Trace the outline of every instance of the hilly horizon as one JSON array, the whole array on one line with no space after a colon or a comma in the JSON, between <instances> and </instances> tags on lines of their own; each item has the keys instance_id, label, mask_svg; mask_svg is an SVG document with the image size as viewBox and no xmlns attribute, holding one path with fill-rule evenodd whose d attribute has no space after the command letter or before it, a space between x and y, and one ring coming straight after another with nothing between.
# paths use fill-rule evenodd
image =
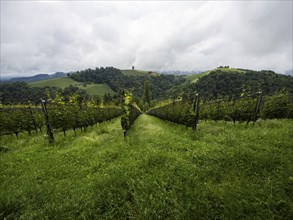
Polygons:
<instances>
[{"instance_id":1,"label":"hilly horizon","mask_svg":"<svg viewBox=\"0 0 293 220\"><path fill-rule=\"evenodd\" d=\"M199 73L188 75L172 75L160 74L154 71L136 70L121 70L111 67L82 70L65 74L53 74L56 78L45 76L47 79L35 80L31 80L37 78L29 77L28 85L30 87L23 90L29 90L37 87L43 91L50 87L52 91L55 88L67 91L72 91L79 90L92 97L98 96L102 97L106 95L119 95L122 90L128 90L132 92L136 100L138 100L143 97L144 83L148 80L150 85L151 98L154 102L161 101L165 99L175 99L184 94L190 94L197 91L209 99L220 97L239 97L244 90L252 95L257 93L258 91L262 91L268 95L272 94L278 91L285 90L293 94L292 84L293 77L275 73L272 71L256 71L245 69L235 68L227 66L221 66L211 70ZM2 89L4 96L13 96L6 93L6 89ZM2 87L6 84L2 81ZM33 100L39 100L36 96ZM28 92L22 92L25 94ZM9 89L13 93L15 93Z\"/></svg>"},{"instance_id":2,"label":"hilly horizon","mask_svg":"<svg viewBox=\"0 0 293 220\"><path fill-rule=\"evenodd\" d=\"M221 68L224 72L227 68L216 67L216 68L210 70L200 71L182 71L178 70L160 71L139 70L133 69L135 70L129 69L121 69L122 73L126 75L135 76L142 76L148 74L152 74L157 75L155 74L180 75L186 75L186 78L190 79L192 82L199 77L204 75L212 71ZM10 77L1 76L1 81L4 82L13 82L20 81L29 82L33 82L50 79L61 78L67 75L68 74L75 72L76 71L65 72L61 72L59 71L54 73L50 73L34 74L26 76L15 76L17 77L9 76ZM293 76L293 70L289 70L284 73L278 73L276 74ZM239 68L229 67L228 69L233 70L240 70L243 68Z\"/></svg>"}]
</instances>

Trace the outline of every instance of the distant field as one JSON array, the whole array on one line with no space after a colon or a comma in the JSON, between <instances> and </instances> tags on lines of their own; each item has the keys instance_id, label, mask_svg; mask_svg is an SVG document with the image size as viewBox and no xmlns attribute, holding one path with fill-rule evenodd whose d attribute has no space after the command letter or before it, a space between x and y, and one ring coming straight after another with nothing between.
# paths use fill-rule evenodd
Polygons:
<instances>
[{"instance_id":1,"label":"distant field","mask_svg":"<svg viewBox=\"0 0 293 220\"><path fill-rule=\"evenodd\" d=\"M200 77L206 75L210 73L210 71L205 71L207 72L197 73L199 74L194 74L186 76L186 78L190 80L192 84L193 83L196 82Z\"/></svg>"},{"instance_id":2,"label":"distant field","mask_svg":"<svg viewBox=\"0 0 293 220\"><path fill-rule=\"evenodd\" d=\"M70 78L66 77L62 78L52 79L47 80L43 80L29 83L30 86L35 87L43 87L47 86L52 87L58 87L64 89L66 87L71 86L69 85L76 86L80 84L80 83Z\"/></svg>"},{"instance_id":3,"label":"distant field","mask_svg":"<svg viewBox=\"0 0 293 220\"><path fill-rule=\"evenodd\" d=\"M83 89L90 95L97 95L101 96L107 93L111 93L109 94L113 95L116 93L106 84L90 84L85 87L81 86L78 87L82 89Z\"/></svg>"},{"instance_id":4,"label":"distant field","mask_svg":"<svg viewBox=\"0 0 293 220\"><path fill-rule=\"evenodd\" d=\"M186 76L186 78L190 80L192 82L190 83L195 83L199 78L210 73L211 71L220 70L224 72L236 72L243 73L244 71L233 68L217 68L215 69L203 72L198 74L194 74Z\"/></svg>"},{"instance_id":5,"label":"distant field","mask_svg":"<svg viewBox=\"0 0 293 220\"><path fill-rule=\"evenodd\" d=\"M124 75L133 76L144 76L148 75L148 71L142 70L121 70ZM155 72L154 72L149 75L153 76L157 76L159 74Z\"/></svg>"},{"instance_id":6,"label":"distant field","mask_svg":"<svg viewBox=\"0 0 293 220\"><path fill-rule=\"evenodd\" d=\"M58 87L64 89L65 87L69 87L70 85L75 86L86 91L89 95L99 95L101 96L105 94L105 93L109 93L112 95L116 93L106 84L91 84L84 87L85 86L80 86L81 83L74 80L70 78L66 77L63 78L53 79L45 80L29 83L30 86L35 87L43 87L47 86L51 87L53 86Z\"/></svg>"}]
</instances>

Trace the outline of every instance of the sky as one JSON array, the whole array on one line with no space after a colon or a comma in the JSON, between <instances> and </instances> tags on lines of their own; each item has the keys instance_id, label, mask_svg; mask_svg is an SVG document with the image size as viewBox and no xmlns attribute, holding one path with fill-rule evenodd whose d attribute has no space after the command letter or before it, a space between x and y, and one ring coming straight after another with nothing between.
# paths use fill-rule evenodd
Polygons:
<instances>
[{"instance_id":1,"label":"sky","mask_svg":"<svg viewBox=\"0 0 293 220\"><path fill-rule=\"evenodd\" d=\"M232 67L258 70L267 69L282 73L293 69L293 49L292 45L293 31L292 1L164 1L157 2L149 1L112 1L108 2L98 1L69 1L65 2L55 1L1 1L1 76L27 76L42 73L64 72L75 71L90 68L111 66L122 69L130 69L132 65L137 69L160 71L180 70L185 71L203 71L226 65Z\"/></svg>"}]
</instances>

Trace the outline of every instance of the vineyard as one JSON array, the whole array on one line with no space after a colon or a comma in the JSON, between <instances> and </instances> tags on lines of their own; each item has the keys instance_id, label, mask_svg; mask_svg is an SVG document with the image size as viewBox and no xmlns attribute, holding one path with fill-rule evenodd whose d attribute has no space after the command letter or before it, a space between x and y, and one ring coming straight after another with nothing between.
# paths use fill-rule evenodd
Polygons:
<instances>
[{"instance_id":1,"label":"vineyard","mask_svg":"<svg viewBox=\"0 0 293 220\"><path fill-rule=\"evenodd\" d=\"M0 149L1 168L0 179L0 219L7 219L136 219L237 219L250 218L269 219L292 219L293 213L292 200L293 196L292 131L292 96L286 93L278 93L272 96L263 96L259 94L252 96L243 96L239 99L227 99L207 100L198 94L183 95L173 102L152 108L144 114L133 100L131 93L125 92L119 105L87 102L76 96L66 103L58 95L55 99L43 100L37 105L2 105L0 109L1 142Z\"/></svg>"},{"instance_id":2,"label":"vineyard","mask_svg":"<svg viewBox=\"0 0 293 220\"><path fill-rule=\"evenodd\" d=\"M50 142L54 142L54 137L53 133L59 132L63 132L64 136L66 136L66 131L72 129L76 134L76 129L85 130L90 126L109 120L122 115L121 120L121 124L125 138L127 132L131 127L135 120L141 113L141 111L137 105L133 102L130 94L125 94L123 107L106 107L88 106L93 103L87 103L77 102L72 104L61 102L59 97L48 103L45 100L41 100L41 105L32 107L30 106L25 107L23 106L6 106L0 108L0 116L1 120L0 129L0 135L15 134L17 138L20 132L27 132L30 136L33 131L42 133L43 127L46 127L46 131Z\"/></svg>"},{"instance_id":3,"label":"vineyard","mask_svg":"<svg viewBox=\"0 0 293 220\"><path fill-rule=\"evenodd\" d=\"M80 109L80 107L75 105L61 105L50 104L46 105L50 126L55 132L63 132L65 137L67 130L71 129L75 130L79 128L81 129L85 129L89 126L120 116L122 114L122 110L119 108L107 108L89 107ZM20 132L28 132L29 134L33 131L42 133L42 129L45 124L44 115L43 111L41 107L16 107L12 106L10 107L1 108L0 112L1 124L1 135L6 134L15 134L17 137Z\"/></svg>"},{"instance_id":4,"label":"vineyard","mask_svg":"<svg viewBox=\"0 0 293 220\"><path fill-rule=\"evenodd\" d=\"M174 101L170 104L155 108L147 112L148 114L153 115L159 118L190 127L194 127L195 121L202 120L211 120L218 121L222 120L226 121L241 122L246 122L247 125L250 122L256 122L256 120L260 118L264 119L283 118L293 118L293 97L286 93L281 93L271 96L267 96L263 98L261 94L256 97L244 97L235 100L221 99L209 101L201 100L198 105L199 111L199 115L196 115L196 102L199 96L194 95L184 96L178 101Z\"/></svg>"},{"instance_id":5,"label":"vineyard","mask_svg":"<svg viewBox=\"0 0 293 220\"><path fill-rule=\"evenodd\" d=\"M71 129L67 131L67 137L63 139L63 133L55 133L55 144L45 145L42 136L33 132L31 136L20 133L18 139L10 135L1 136L1 145L5 146L6 150L1 149L0 196L0 219L6 219L116 219L242 219L246 218L273 219L291 219L293 215L292 198L292 174L293 170L292 157L292 120L285 119L269 120L246 125L211 121L202 121L196 131L164 121L142 113L135 121L124 140L121 128L121 120L117 118L87 129L87 132L75 132Z\"/></svg>"},{"instance_id":6,"label":"vineyard","mask_svg":"<svg viewBox=\"0 0 293 220\"><path fill-rule=\"evenodd\" d=\"M138 106L133 102L131 94L125 94L124 99L123 107L97 107L86 103L82 104L77 102L71 104L67 104L57 101L45 102L42 110L41 106L2 106L0 109L0 116L1 120L0 129L0 135L14 134L18 137L19 132L26 132L31 135L32 131L37 133L42 131L44 126L46 126L48 136L52 135L50 130L57 132L62 132L66 137L66 131L72 128L75 133L77 129L86 130L87 127L109 120L122 115L121 120L121 126L125 136L137 117L142 113ZM161 119L184 125L195 129L200 120L228 121L237 122L255 123L257 119L289 118L293 118L293 98L287 93L279 93L272 96L268 96L264 97L260 94L254 97L248 96L233 100L225 99L211 100L205 100L198 95L194 94L181 96L181 99L166 105L150 109L147 114L155 116Z\"/></svg>"}]
</instances>

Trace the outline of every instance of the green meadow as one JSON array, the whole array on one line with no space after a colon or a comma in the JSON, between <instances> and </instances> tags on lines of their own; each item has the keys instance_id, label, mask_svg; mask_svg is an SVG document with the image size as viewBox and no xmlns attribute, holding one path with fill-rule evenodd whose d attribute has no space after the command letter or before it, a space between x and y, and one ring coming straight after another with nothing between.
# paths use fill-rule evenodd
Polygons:
<instances>
[{"instance_id":1,"label":"green meadow","mask_svg":"<svg viewBox=\"0 0 293 220\"><path fill-rule=\"evenodd\" d=\"M75 86L79 86L77 85L81 84L81 83L74 80L68 77L64 77L62 78L50 79L46 80L42 80L34 82L28 83L30 86L35 87L43 87L47 86L52 87L58 87L64 89L65 87L69 87L70 85Z\"/></svg>"},{"instance_id":2,"label":"green meadow","mask_svg":"<svg viewBox=\"0 0 293 220\"><path fill-rule=\"evenodd\" d=\"M91 83L93 84L87 84L86 86L80 85L83 83L74 80L68 77L64 77L64 78L51 79L47 80L43 80L29 83L30 86L35 87L43 87L47 86L52 87L58 87L62 89L63 89L70 86L75 86L86 91L88 94L92 96L95 95L103 96L103 95L108 93L112 95L116 94L115 93L107 84L97 84Z\"/></svg>"}]
</instances>

